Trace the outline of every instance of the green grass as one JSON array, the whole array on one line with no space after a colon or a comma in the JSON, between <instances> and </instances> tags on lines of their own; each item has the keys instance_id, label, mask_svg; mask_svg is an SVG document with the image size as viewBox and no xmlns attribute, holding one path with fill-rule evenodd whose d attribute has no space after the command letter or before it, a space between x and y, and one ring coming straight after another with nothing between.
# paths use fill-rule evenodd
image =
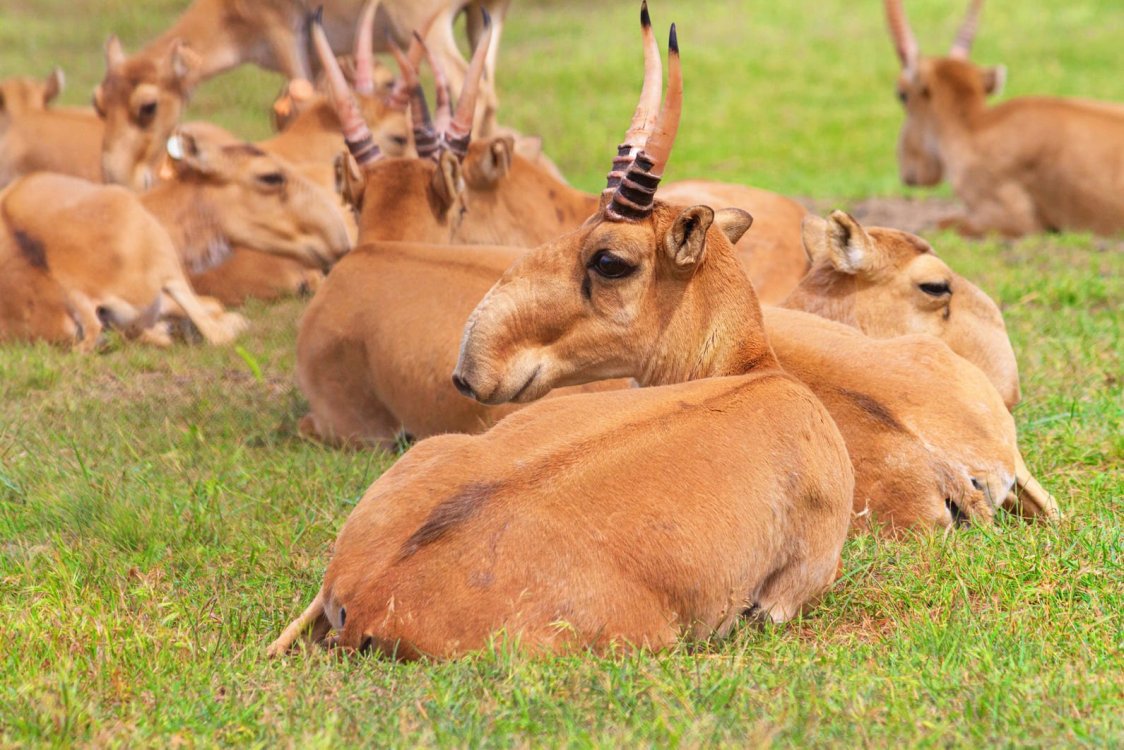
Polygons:
<instances>
[{"instance_id":1,"label":"green grass","mask_svg":"<svg viewBox=\"0 0 1124 750\"><path fill-rule=\"evenodd\" d=\"M688 652L538 660L498 651L451 664L398 665L367 658L296 657L270 663L262 650L317 590L333 535L364 489L392 462L391 455L330 451L296 438L294 427L305 406L293 383L293 337L301 302L248 308L254 326L237 351L191 345L159 352L124 342L86 359L40 345L0 350L0 744L231 745L762 745L1112 745L1124 742L1124 475L1124 374L1120 303L1124 296L1124 245L1075 235L973 243L937 233L930 238L949 263L994 295L1004 310L1021 367L1024 401L1016 413L1024 455L1068 515L1060 526L1030 526L1005 518L995 528L890 541L864 535L847 543L845 577L815 612L783 628L740 628L732 639ZM895 62L876 3L719 3L653 4L658 26L679 21L689 104L670 174L737 180L842 203L871 194L899 194L892 151L900 114L891 92ZM516 0L505 34L499 80L505 121L545 136L548 151L581 188L597 189L635 100L640 70L633 3L552 2L533 5ZM1010 93L1051 92L1107 98L1119 95L1119 37L1124 7L1114 0L1065 3L992 3L985 11L976 57L1011 66ZM66 102L82 103L101 73L100 44L115 29L131 48L166 23L181 2L13 0L0 9L0 74L44 73L59 62L71 77ZM280 81L248 68L202 87L191 116L215 119L251 138L266 134L265 108ZM940 50L950 40L962 2L908 2L923 47Z\"/></svg>"}]
</instances>

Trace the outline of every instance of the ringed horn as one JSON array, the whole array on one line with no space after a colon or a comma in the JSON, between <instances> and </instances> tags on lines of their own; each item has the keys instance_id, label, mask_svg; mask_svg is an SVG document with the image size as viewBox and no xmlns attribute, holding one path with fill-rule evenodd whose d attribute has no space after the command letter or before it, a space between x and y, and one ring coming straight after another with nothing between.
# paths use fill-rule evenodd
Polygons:
<instances>
[{"instance_id":1,"label":"ringed horn","mask_svg":"<svg viewBox=\"0 0 1124 750\"><path fill-rule=\"evenodd\" d=\"M646 3L642 6L641 20L645 51L645 78L639 102L630 127L614 161L603 197L609 198L604 217L616 221L637 221L650 215L653 209L655 193L666 166L678 129L682 108L683 84L675 23L671 25L669 37L669 56L667 93L657 116L653 116L660 98L662 71L658 52L651 29Z\"/></svg>"}]
</instances>

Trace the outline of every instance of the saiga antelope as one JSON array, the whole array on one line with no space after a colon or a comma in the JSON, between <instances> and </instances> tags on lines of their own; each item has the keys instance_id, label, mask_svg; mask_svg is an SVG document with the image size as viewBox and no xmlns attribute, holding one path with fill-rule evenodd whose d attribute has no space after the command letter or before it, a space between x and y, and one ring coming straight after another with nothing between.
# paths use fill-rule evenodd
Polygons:
<instances>
[{"instance_id":1,"label":"saiga antelope","mask_svg":"<svg viewBox=\"0 0 1124 750\"><path fill-rule=\"evenodd\" d=\"M731 243L749 226L750 217L738 209L652 207L649 195L669 156L681 109L682 85L674 25L667 100L658 112L642 113L625 139L634 161L616 161L605 207L584 226L551 246L593 260L583 272L592 299L619 310L618 325L631 351L645 357L680 359L706 352L706 339L688 326L669 336L649 323L656 318L692 317L704 298L711 322L741 342L733 356L704 362L691 383L567 397L536 404L504 420L483 436L439 436L418 443L370 488L341 529L320 593L268 650L281 655L309 626L316 641L337 630L335 642L346 648L374 648L399 658L449 658L486 647L492 638L505 635L530 652L554 652L621 647L667 648L680 638L695 640L726 634L745 613L783 622L814 601L838 575L853 481L843 442L824 408L807 389L780 369L768 345L753 289L740 270ZM624 247L647 261L644 275L668 279L679 292L631 299L613 290L614 260L604 247ZM741 281L740 294L712 295L732 277Z\"/></svg>"},{"instance_id":2,"label":"saiga antelope","mask_svg":"<svg viewBox=\"0 0 1124 750\"><path fill-rule=\"evenodd\" d=\"M983 0L973 0L947 57L922 57L899 0L884 0L891 34L901 65L896 90L906 112L897 148L902 182L908 185L935 185L946 177L966 209L965 215L944 222L969 236L995 231L1012 237L1043 231L1079 230L1110 234L1124 230L1124 107L1086 100L1044 96L1020 97L989 107L986 100L1001 89L1007 73L1003 67L981 67L968 59Z\"/></svg>"}]
</instances>

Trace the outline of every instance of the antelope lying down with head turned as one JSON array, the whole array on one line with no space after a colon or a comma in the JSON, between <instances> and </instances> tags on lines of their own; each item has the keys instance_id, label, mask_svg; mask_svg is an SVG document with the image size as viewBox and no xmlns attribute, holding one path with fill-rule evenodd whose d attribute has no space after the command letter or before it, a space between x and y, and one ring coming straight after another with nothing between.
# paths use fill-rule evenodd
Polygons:
<instances>
[{"instance_id":1,"label":"antelope lying down with head turned","mask_svg":"<svg viewBox=\"0 0 1124 750\"><path fill-rule=\"evenodd\" d=\"M941 339L955 352L982 369L1011 409L1021 400L1016 358L999 308L987 294L948 267L925 240L907 232L883 227L865 228L844 211L834 211L827 221L809 214L803 226L804 245L811 262L811 269L782 306L807 311L854 327L877 339L921 332Z\"/></svg>"},{"instance_id":2,"label":"antelope lying down with head turned","mask_svg":"<svg viewBox=\"0 0 1124 750\"><path fill-rule=\"evenodd\" d=\"M1006 74L1004 67L980 67L968 59L983 0L974 0L947 57L922 57L899 0L884 0L890 30L902 66L896 89L907 114L898 143L901 179L907 185L935 185L946 177L966 208L965 216L946 222L968 236L995 231L1012 237L1041 231L1082 230L1111 235L1124 228L1124 107L1086 100L1051 97L1020 97L989 107L985 99L1001 90Z\"/></svg>"},{"instance_id":3,"label":"antelope lying down with head turned","mask_svg":"<svg viewBox=\"0 0 1124 750\"><path fill-rule=\"evenodd\" d=\"M80 293L86 302L77 306L86 332L99 332L103 322L158 344L168 343L167 330L160 321L165 313L184 313L208 342L229 342L246 324L240 316L224 313L219 304L201 302L186 279L184 268L203 269L221 259L235 243L293 257L310 264L329 263L350 248L346 230L328 195L303 179L285 164L248 144L214 145L180 133L175 140L177 177L140 197L116 186L102 186L64 175L40 173L19 179L0 196L1 239L6 257L21 255L48 271L68 291Z\"/></svg>"},{"instance_id":4,"label":"antelope lying down with head turned","mask_svg":"<svg viewBox=\"0 0 1124 750\"><path fill-rule=\"evenodd\" d=\"M127 57L117 37L111 37L106 46L106 75L94 92L95 106L107 125L101 157L105 182L124 184L140 191L154 183L165 143L180 120L192 91L204 80L249 61L293 79L311 79L307 47L308 15L317 7L302 0L195 0L172 26L138 52ZM410 29L422 28L427 20L440 13L430 32L430 44L451 67L453 87L459 91L459 72L465 68L450 27L457 11L467 6L488 6L498 27L509 0L429 0L425 1L383 0L377 23L358 52L387 51L386 39L408 42ZM346 52L361 14L375 11L358 0L329 0L321 5L332 49ZM494 114L494 97L491 93L495 56L490 57L485 96Z\"/></svg>"},{"instance_id":5,"label":"antelope lying down with head turned","mask_svg":"<svg viewBox=\"0 0 1124 750\"><path fill-rule=\"evenodd\" d=\"M372 647L401 658L452 657L485 647L494 636L507 636L529 651L561 652L617 645L661 649L681 638L697 639L724 634L748 611L782 622L812 602L836 578L850 505L852 475L842 441L828 414L806 388L780 370L761 328L760 310L731 247L751 221L742 211L653 206L643 192L662 174L677 127L683 92L673 26L667 104L630 130L629 148L635 160L603 209L582 227L547 247L589 260L580 273L592 305L618 308L623 301L612 278L619 267L605 248L625 248L650 276L666 281L668 292L633 299L633 314L615 316L616 331L627 344L621 358L695 359L708 348L691 325L704 299L708 321L741 342L732 356L700 362L697 382L554 399L527 407L480 436L440 436L420 442L372 486L348 519L337 540L323 586L311 605L270 647L271 654L284 653L309 625L316 641L335 628L338 644L350 648ZM741 279L740 294L722 294L729 277ZM674 336L649 324L655 319L674 321Z\"/></svg>"}]
</instances>

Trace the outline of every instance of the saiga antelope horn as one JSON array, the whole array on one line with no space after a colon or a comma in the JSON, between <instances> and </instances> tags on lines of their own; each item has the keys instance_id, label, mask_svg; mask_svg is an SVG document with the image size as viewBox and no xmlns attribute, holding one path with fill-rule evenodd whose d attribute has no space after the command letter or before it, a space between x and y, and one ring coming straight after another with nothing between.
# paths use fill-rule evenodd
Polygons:
<instances>
[{"instance_id":1,"label":"saiga antelope horn","mask_svg":"<svg viewBox=\"0 0 1124 750\"><path fill-rule=\"evenodd\" d=\"M949 57L959 59L967 60L970 56L972 44L978 28L979 15L983 5L983 0L971 0L967 13L957 33L949 53Z\"/></svg>"},{"instance_id":2,"label":"saiga antelope horn","mask_svg":"<svg viewBox=\"0 0 1124 750\"><path fill-rule=\"evenodd\" d=\"M673 22L669 35L669 54L667 91L657 120L642 150L653 162L651 173L656 177L662 176L670 156L679 127L682 112L683 92L683 83L676 29Z\"/></svg>"},{"instance_id":3,"label":"saiga antelope horn","mask_svg":"<svg viewBox=\"0 0 1124 750\"><path fill-rule=\"evenodd\" d=\"M440 147L439 137L433 127L422 87L415 68L411 64L408 55L402 51L394 41L388 38L388 43L402 74L402 79L408 89L411 118L416 150L420 158L434 158Z\"/></svg>"},{"instance_id":4,"label":"saiga antelope horn","mask_svg":"<svg viewBox=\"0 0 1124 750\"><path fill-rule=\"evenodd\" d=\"M641 94L629 128L626 132L624 140L618 147L618 151L607 179L606 190L616 190L636 155L643 147L658 115L661 99L662 77L662 62L660 58L659 45L654 36L646 0L641 5L641 21L645 71Z\"/></svg>"},{"instance_id":5,"label":"saiga antelope horn","mask_svg":"<svg viewBox=\"0 0 1124 750\"><path fill-rule=\"evenodd\" d=\"M360 167L365 168L378 159L381 153L368 126L362 117L358 104L354 98L325 35L322 24L322 7L314 14L311 32L314 45L328 80L332 101L341 123L341 127L348 149Z\"/></svg>"},{"instance_id":6,"label":"saiga antelope horn","mask_svg":"<svg viewBox=\"0 0 1124 750\"><path fill-rule=\"evenodd\" d=\"M412 91L419 85L417 69L411 65L409 60L388 33L387 38L387 44L399 68L400 74L398 79L386 99L387 106L395 111L404 112L409 108Z\"/></svg>"},{"instance_id":7,"label":"saiga antelope horn","mask_svg":"<svg viewBox=\"0 0 1124 750\"><path fill-rule=\"evenodd\" d=\"M919 57L919 49L915 38L907 20L901 0L885 0L885 10L888 24L895 47L903 69L913 69Z\"/></svg>"},{"instance_id":8,"label":"saiga antelope horn","mask_svg":"<svg viewBox=\"0 0 1124 750\"><path fill-rule=\"evenodd\" d=\"M428 46L423 43L422 48L425 56L433 72L435 85L436 107L434 115L434 124L436 132L440 134L446 132L452 117L450 91L447 77L442 64L432 53Z\"/></svg>"},{"instance_id":9,"label":"saiga antelope horn","mask_svg":"<svg viewBox=\"0 0 1124 750\"><path fill-rule=\"evenodd\" d=\"M423 41L428 35L436 19L441 13L443 9L439 7L423 25L419 31L415 31L407 51L407 56L415 70L420 70L422 60L425 55L425 49Z\"/></svg>"},{"instance_id":10,"label":"saiga antelope horn","mask_svg":"<svg viewBox=\"0 0 1124 750\"><path fill-rule=\"evenodd\" d=\"M606 218L619 221L638 221L650 215L653 209L655 193L668 160L678 131L682 108L683 85L676 25L672 24L669 35L669 78L666 96L651 134L618 186L605 210Z\"/></svg>"},{"instance_id":11,"label":"saiga antelope horn","mask_svg":"<svg viewBox=\"0 0 1124 750\"><path fill-rule=\"evenodd\" d=\"M461 159L466 156L475 112L475 106L484 70L485 62L493 31L490 14L482 8L484 32L480 38L467 72L454 115L444 132L445 140L451 152Z\"/></svg>"},{"instance_id":12,"label":"saiga antelope horn","mask_svg":"<svg viewBox=\"0 0 1124 750\"><path fill-rule=\"evenodd\" d=\"M358 26L354 52L355 64L355 91L360 94L369 96L374 95L373 40L375 17L380 0L368 0L363 9Z\"/></svg>"}]
</instances>

